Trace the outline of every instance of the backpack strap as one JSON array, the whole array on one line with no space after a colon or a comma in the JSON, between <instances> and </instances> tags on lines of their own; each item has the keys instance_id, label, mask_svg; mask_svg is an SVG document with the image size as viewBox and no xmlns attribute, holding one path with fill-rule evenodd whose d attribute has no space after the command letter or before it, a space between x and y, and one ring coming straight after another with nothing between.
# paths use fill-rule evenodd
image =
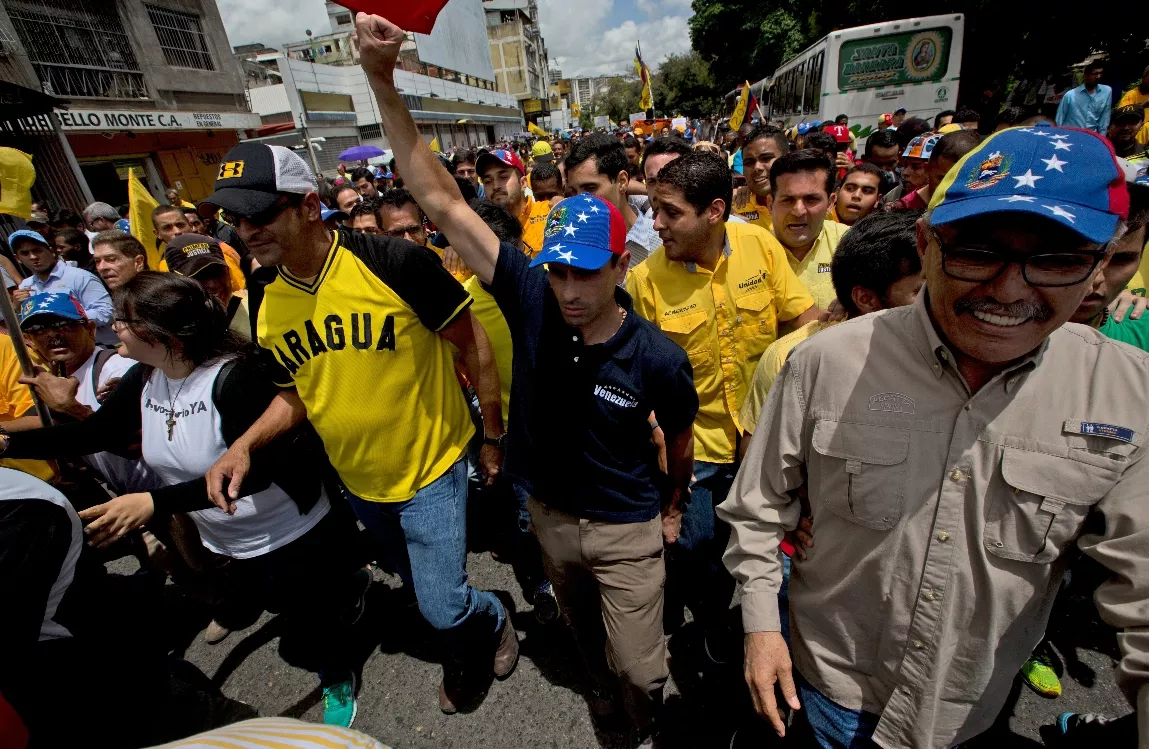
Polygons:
<instances>
[{"instance_id":1,"label":"backpack strap","mask_svg":"<svg viewBox=\"0 0 1149 749\"><path fill-rule=\"evenodd\" d=\"M117 353L116 349L101 348L97 348L91 374L91 380L93 392L98 391L100 383L100 375L105 365L109 359Z\"/></svg>"}]
</instances>

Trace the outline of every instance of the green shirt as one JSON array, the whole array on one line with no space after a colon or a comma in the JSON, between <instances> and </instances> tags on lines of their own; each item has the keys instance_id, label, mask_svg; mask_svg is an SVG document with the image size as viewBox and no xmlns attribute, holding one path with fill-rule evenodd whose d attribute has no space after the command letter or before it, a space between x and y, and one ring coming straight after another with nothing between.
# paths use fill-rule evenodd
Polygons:
<instances>
[{"instance_id":1,"label":"green shirt","mask_svg":"<svg viewBox=\"0 0 1149 749\"><path fill-rule=\"evenodd\" d=\"M1099 329L1101 333L1112 339L1128 344L1145 351L1149 351L1149 315L1144 315L1139 319L1132 319L1127 316L1122 322L1117 322L1111 315Z\"/></svg>"}]
</instances>

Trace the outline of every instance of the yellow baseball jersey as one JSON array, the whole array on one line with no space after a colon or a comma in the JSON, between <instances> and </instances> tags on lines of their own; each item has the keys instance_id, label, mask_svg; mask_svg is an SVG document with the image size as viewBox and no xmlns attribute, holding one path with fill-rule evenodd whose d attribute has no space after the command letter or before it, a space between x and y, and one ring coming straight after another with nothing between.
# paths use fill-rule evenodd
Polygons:
<instances>
[{"instance_id":1,"label":"yellow baseball jersey","mask_svg":"<svg viewBox=\"0 0 1149 749\"><path fill-rule=\"evenodd\" d=\"M342 231L336 232L321 272L313 279L296 279L283 267L259 271L260 284L252 283L251 299L257 343L268 355L277 385L296 388L339 476L352 493L366 500L385 502L404 501L445 473L464 453L474 429L454 368L454 347L438 334L467 309L473 300L426 249L405 240Z\"/></svg>"},{"instance_id":2,"label":"yellow baseball jersey","mask_svg":"<svg viewBox=\"0 0 1149 749\"><path fill-rule=\"evenodd\" d=\"M794 257L788 249L785 250L789 265L808 290L819 308L825 311L836 296L831 277L831 263L833 255L842 236L850 227L830 220L825 220L820 233L813 246L801 261Z\"/></svg>"},{"instance_id":3,"label":"yellow baseball jersey","mask_svg":"<svg viewBox=\"0 0 1149 749\"><path fill-rule=\"evenodd\" d=\"M533 197L527 197L523 210L518 218L523 230L522 239L525 253L532 258L538 254L541 250L544 238L543 234L551 205L547 202L534 201Z\"/></svg>"},{"instance_id":4,"label":"yellow baseball jersey","mask_svg":"<svg viewBox=\"0 0 1149 749\"><path fill-rule=\"evenodd\" d=\"M777 323L798 317L815 302L788 264L784 249L770 233L752 224L726 223L727 244L713 272L692 263L668 260L663 247L627 273L626 286L633 299L635 310L682 347L690 358L700 405L694 424L695 459L719 463L734 462L738 432L743 431L737 416L760 355L777 338Z\"/></svg>"},{"instance_id":5,"label":"yellow baseball jersey","mask_svg":"<svg viewBox=\"0 0 1149 749\"><path fill-rule=\"evenodd\" d=\"M756 368L747 394L743 401L739 415L744 431L753 432L771 387L794 348L818 332L835 323L813 321L774 341L763 353Z\"/></svg>"},{"instance_id":6,"label":"yellow baseball jersey","mask_svg":"<svg viewBox=\"0 0 1149 749\"><path fill-rule=\"evenodd\" d=\"M733 213L743 219L748 223L758 226L768 231L773 231L772 218L769 209L764 205L759 204L755 195L751 192L749 203L740 209L733 209Z\"/></svg>"}]
</instances>

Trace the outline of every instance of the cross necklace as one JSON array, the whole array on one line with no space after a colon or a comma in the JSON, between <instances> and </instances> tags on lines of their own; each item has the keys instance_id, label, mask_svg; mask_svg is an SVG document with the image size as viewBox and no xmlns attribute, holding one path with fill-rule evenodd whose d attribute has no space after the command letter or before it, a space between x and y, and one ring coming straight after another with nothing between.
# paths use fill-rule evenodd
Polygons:
<instances>
[{"instance_id":1,"label":"cross necklace","mask_svg":"<svg viewBox=\"0 0 1149 749\"><path fill-rule=\"evenodd\" d=\"M187 381L188 377L185 377L175 395L170 398L169 405L169 413L166 421L167 431L167 437L168 441L172 441L175 427L177 422L174 413L174 409L175 401L178 397ZM169 378L167 382L169 394L171 381Z\"/></svg>"}]
</instances>

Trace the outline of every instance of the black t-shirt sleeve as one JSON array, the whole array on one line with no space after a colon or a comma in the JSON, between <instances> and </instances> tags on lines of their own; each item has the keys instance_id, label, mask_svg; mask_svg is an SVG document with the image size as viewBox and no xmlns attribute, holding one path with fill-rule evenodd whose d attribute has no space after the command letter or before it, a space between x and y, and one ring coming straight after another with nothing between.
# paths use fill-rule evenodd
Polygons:
<instances>
[{"instance_id":1,"label":"black t-shirt sleeve","mask_svg":"<svg viewBox=\"0 0 1149 749\"><path fill-rule=\"evenodd\" d=\"M652 379L655 385L651 393L651 403L658 422L665 434L674 434L692 426L699 407L699 400L694 381L692 368L686 354L674 344L658 347L661 355L654 356L655 368Z\"/></svg>"},{"instance_id":2,"label":"black t-shirt sleeve","mask_svg":"<svg viewBox=\"0 0 1149 749\"><path fill-rule=\"evenodd\" d=\"M385 236L341 233L340 242L368 266L370 270L412 308L424 326L433 331L441 331L472 303L470 295L443 267L441 261L434 253L409 241Z\"/></svg>"},{"instance_id":3,"label":"black t-shirt sleeve","mask_svg":"<svg viewBox=\"0 0 1149 749\"><path fill-rule=\"evenodd\" d=\"M493 279L490 289L492 294L512 329L518 328L523 318L531 313L533 309L541 309L547 282L545 272L541 266L534 268L530 268L531 258L509 243L501 243Z\"/></svg>"}]
</instances>

